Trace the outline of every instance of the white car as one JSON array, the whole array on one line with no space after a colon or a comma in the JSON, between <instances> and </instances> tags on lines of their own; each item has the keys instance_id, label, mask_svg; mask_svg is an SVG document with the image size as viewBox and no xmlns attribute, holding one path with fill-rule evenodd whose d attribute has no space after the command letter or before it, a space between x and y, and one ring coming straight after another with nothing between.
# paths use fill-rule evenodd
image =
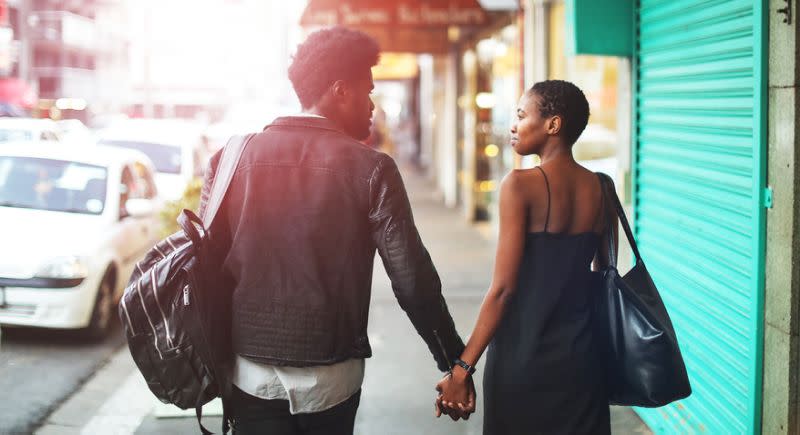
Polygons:
<instances>
[{"instance_id":1,"label":"white car","mask_svg":"<svg viewBox=\"0 0 800 435\"><path fill-rule=\"evenodd\" d=\"M116 306L135 264L159 238L158 211L161 205L152 176L152 162L142 153L98 146L66 147L62 144L18 143L0 147L0 298L0 324L65 329L84 329L89 336L101 337L116 318Z\"/></svg>"},{"instance_id":2,"label":"white car","mask_svg":"<svg viewBox=\"0 0 800 435\"><path fill-rule=\"evenodd\" d=\"M62 120L56 121L56 125L58 129L58 133L62 141L69 144L86 145L96 144L96 140L90 129L81 121L77 119L66 119Z\"/></svg>"},{"instance_id":3,"label":"white car","mask_svg":"<svg viewBox=\"0 0 800 435\"><path fill-rule=\"evenodd\" d=\"M174 200L181 197L188 183L195 177L201 176L207 160L207 150L203 141L202 128L196 124L185 121L169 119L133 119L123 121L101 130L97 134L99 144L109 146L134 149L141 151L153 161L156 171L155 180L161 194L165 199Z\"/></svg>"},{"instance_id":4,"label":"white car","mask_svg":"<svg viewBox=\"0 0 800 435\"><path fill-rule=\"evenodd\" d=\"M55 121L49 119L27 118L18 118L11 117L7 118L0 118L0 142L39 141L60 141L59 129Z\"/></svg>"}]
</instances>

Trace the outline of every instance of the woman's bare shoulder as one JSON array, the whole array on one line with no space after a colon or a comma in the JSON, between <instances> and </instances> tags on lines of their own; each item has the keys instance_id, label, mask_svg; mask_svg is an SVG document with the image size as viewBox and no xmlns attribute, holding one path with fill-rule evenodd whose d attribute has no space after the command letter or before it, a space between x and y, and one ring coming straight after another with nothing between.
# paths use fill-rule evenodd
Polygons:
<instances>
[{"instance_id":1,"label":"woman's bare shoulder","mask_svg":"<svg viewBox=\"0 0 800 435\"><path fill-rule=\"evenodd\" d=\"M534 169L512 169L503 179L501 185L501 195L508 197L513 196L524 201L529 203L537 198L545 189L544 179L540 170Z\"/></svg>"},{"instance_id":2,"label":"woman's bare shoulder","mask_svg":"<svg viewBox=\"0 0 800 435\"><path fill-rule=\"evenodd\" d=\"M535 168L531 168L529 169L513 169L507 173L503 180L504 183L508 182L509 183L519 184L522 185L531 183L535 183L542 178L541 173L542 172Z\"/></svg>"}]
</instances>

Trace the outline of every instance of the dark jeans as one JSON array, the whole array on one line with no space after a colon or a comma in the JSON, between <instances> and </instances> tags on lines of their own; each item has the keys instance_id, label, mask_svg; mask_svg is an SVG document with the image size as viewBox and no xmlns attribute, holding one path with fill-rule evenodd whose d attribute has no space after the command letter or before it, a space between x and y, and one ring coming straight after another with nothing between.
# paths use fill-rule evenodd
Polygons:
<instances>
[{"instance_id":1,"label":"dark jeans","mask_svg":"<svg viewBox=\"0 0 800 435\"><path fill-rule=\"evenodd\" d=\"M234 386L230 407L233 420L233 435L352 435L356 413L360 400L360 389L344 402L330 409L316 413L291 415L289 408L289 402L285 400L269 400L261 399L246 393Z\"/></svg>"}]
</instances>

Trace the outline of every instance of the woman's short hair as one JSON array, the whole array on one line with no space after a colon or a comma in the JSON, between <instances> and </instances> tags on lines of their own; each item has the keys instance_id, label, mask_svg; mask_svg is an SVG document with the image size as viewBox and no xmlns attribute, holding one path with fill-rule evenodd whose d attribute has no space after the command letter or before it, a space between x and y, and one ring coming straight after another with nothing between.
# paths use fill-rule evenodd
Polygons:
<instances>
[{"instance_id":1,"label":"woman's short hair","mask_svg":"<svg viewBox=\"0 0 800 435\"><path fill-rule=\"evenodd\" d=\"M314 32L298 47L288 71L288 75L303 108L311 107L316 104L329 87L337 80L353 81L363 78L372 66L377 65L379 58L379 46L375 39L362 32L340 26L336 26Z\"/></svg>"},{"instance_id":2,"label":"woman's short hair","mask_svg":"<svg viewBox=\"0 0 800 435\"><path fill-rule=\"evenodd\" d=\"M573 145L577 140L587 125L590 113L588 101L580 88L570 82L562 80L546 80L535 84L528 91L529 96L534 94L539 97L538 106L541 116L548 117L557 115L561 117L563 123L561 130L569 145Z\"/></svg>"}]
</instances>

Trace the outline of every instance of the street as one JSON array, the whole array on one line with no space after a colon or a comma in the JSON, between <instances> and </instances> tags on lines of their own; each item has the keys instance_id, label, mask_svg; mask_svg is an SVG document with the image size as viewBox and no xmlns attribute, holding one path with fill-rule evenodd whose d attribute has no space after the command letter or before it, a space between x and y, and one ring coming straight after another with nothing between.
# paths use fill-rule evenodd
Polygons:
<instances>
[{"instance_id":1,"label":"street","mask_svg":"<svg viewBox=\"0 0 800 435\"><path fill-rule=\"evenodd\" d=\"M79 342L63 340L56 346L40 335L37 339L7 339L3 349L3 386L17 397L24 397L34 403L42 403L33 395L48 393L50 406L42 405L23 416L15 414L14 426L10 426L11 407L7 402L3 411L3 427L26 431L55 404L62 405L44 421L37 434L94 433L99 427L114 433L160 434L198 433L197 424L192 411L182 413L174 407L162 405L152 396L135 368L126 348L122 347L109 364L67 401L62 400L70 390L75 390L97 365L112 353L113 344L121 342L117 334L97 349L90 350ZM478 391L478 411L468 420L455 423L445 417L436 420L433 415L434 385L441 377L428 350L395 300L379 259L376 261L369 330L374 356L368 360L355 431L359 435L382 434L480 434L482 430L481 363L476 376ZM462 220L457 211L443 207L426 180L408 172L405 178L411 198L417 224L441 276L444 293L460 334L466 338L473 325L484 293L490 282L494 251L493 241ZM612 425L615 433L649 433L646 427L630 409L613 408ZM42 359L47 351L49 365L40 360L37 365L23 369L9 363L23 360L26 353L34 353ZM213 406L206 406L204 424L212 431L219 430L221 421ZM58 377L61 394L53 394L50 382ZM5 376L10 367L20 371L14 376ZM48 372L46 379L33 373ZM33 382L11 382L30 378ZM78 355L83 369L78 371Z\"/></svg>"},{"instance_id":2,"label":"street","mask_svg":"<svg viewBox=\"0 0 800 435\"><path fill-rule=\"evenodd\" d=\"M30 433L37 424L68 397L105 362L124 342L120 327L116 327L106 339L99 342L92 342L82 338L71 332L61 331L10 328L4 327L0 349L0 389L5 400L0 400L0 434Z\"/></svg>"}]
</instances>

